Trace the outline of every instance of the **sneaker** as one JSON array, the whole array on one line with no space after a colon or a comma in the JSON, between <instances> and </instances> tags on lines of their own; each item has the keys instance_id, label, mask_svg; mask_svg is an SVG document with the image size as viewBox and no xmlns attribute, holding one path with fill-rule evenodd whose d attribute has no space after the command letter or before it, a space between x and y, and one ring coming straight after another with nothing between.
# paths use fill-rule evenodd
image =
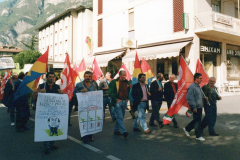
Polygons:
<instances>
[{"instance_id":1,"label":"sneaker","mask_svg":"<svg viewBox=\"0 0 240 160\"><path fill-rule=\"evenodd\" d=\"M211 133L208 134L211 136L219 136L219 134L215 132Z\"/></svg>"},{"instance_id":2,"label":"sneaker","mask_svg":"<svg viewBox=\"0 0 240 160\"><path fill-rule=\"evenodd\" d=\"M196 140L203 141L204 141L206 140L202 137L198 137L200 138L196 138Z\"/></svg>"},{"instance_id":3,"label":"sneaker","mask_svg":"<svg viewBox=\"0 0 240 160\"><path fill-rule=\"evenodd\" d=\"M142 131L138 128L133 128L133 131L137 132L141 132Z\"/></svg>"},{"instance_id":4,"label":"sneaker","mask_svg":"<svg viewBox=\"0 0 240 160\"><path fill-rule=\"evenodd\" d=\"M14 126L15 125L14 122L11 122L11 126Z\"/></svg>"},{"instance_id":5,"label":"sneaker","mask_svg":"<svg viewBox=\"0 0 240 160\"><path fill-rule=\"evenodd\" d=\"M186 136L189 137L190 137L190 135L188 131L187 132L184 126L183 130L184 130Z\"/></svg>"},{"instance_id":6,"label":"sneaker","mask_svg":"<svg viewBox=\"0 0 240 160\"><path fill-rule=\"evenodd\" d=\"M148 134L151 132L149 129L148 129L143 133Z\"/></svg>"}]
</instances>

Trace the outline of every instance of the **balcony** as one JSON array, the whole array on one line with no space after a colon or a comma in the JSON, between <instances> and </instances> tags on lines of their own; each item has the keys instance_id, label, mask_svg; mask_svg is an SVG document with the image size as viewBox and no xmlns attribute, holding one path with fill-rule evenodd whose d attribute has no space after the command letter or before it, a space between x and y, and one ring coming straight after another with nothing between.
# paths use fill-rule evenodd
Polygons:
<instances>
[{"instance_id":1,"label":"balcony","mask_svg":"<svg viewBox=\"0 0 240 160\"><path fill-rule=\"evenodd\" d=\"M195 16L195 33L198 34L220 38L227 39L234 41L239 41L240 35L240 19L235 18L230 16L215 12L207 12Z\"/></svg>"}]
</instances>

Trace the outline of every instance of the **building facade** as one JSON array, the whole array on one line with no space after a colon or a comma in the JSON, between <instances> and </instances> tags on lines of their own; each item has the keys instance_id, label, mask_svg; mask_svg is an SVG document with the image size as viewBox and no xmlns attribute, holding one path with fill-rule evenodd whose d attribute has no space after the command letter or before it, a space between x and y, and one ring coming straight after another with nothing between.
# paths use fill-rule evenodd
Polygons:
<instances>
[{"instance_id":1,"label":"building facade","mask_svg":"<svg viewBox=\"0 0 240 160\"><path fill-rule=\"evenodd\" d=\"M11 46L0 46L0 57L6 57L13 56L23 51L23 49L17 47Z\"/></svg>"},{"instance_id":2,"label":"building facade","mask_svg":"<svg viewBox=\"0 0 240 160\"><path fill-rule=\"evenodd\" d=\"M65 58L65 54L68 53L72 64L80 60L84 57L89 57L92 53L91 48L91 44L86 43L86 39L91 39L92 35L92 8L86 8L80 5L80 7L69 9L61 14L55 17L55 15L49 17L47 22L38 28L39 34L39 52L44 53L49 46L49 67L54 69L56 71L61 71L64 65L63 65Z\"/></svg>"},{"instance_id":3,"label":"building facade","mask_svg":"<svg viewBox=\"0 0 240 160\"><path fill-rule=\"evenodd\" d=\"M213 76L217 78L217 86L221 86L230 82L235 85L239 85L240 77L240 30L239 7L238 0L159 0L99 0L93 2L93 45L93 51L94 55L101 65L103 72L110 71L113 75L119 69L122 63L125 63L131 74L133 71L136 51L140 59L146 58L155 75L161 71L167 78L170 73L178 74L179 56L181 55L186 59L192 72L195 72L197 59L201 60L209 76ZM89 63L91 62L92 58L89 58Z\"/></svg>"}]
</instances>

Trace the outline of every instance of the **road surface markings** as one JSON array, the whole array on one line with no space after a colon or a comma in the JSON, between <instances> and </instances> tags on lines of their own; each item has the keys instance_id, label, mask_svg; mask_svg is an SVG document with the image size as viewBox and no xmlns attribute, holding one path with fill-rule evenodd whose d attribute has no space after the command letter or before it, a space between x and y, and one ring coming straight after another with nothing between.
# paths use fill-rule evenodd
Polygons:
<instances>
[{"instance_id":1,"label":"road surface markings","mask_svg":"<svg viewBox=\"0 0 240 160\"><path fill-rule=\"evenodd\" d=\"M111 155L109 155L105 157L109 158L107 159L114 160L121 160Z\"/></svg>"},{"instance_id":2,"label":"road surface markings","mask_svg":"<svg viewBox=\"0 0 240 160\"><path fill-rule=\"evenodd\" d=\"M101 154L104 152L90 145L86 144L85 144L81 141L75 138L68 135L68 137L67 135L68 139L78 144L82 145L82 146L91 150L97 153ZM109 158L107 159L116 160L121 160L111 155L109 155L105 157ZM28 118L32 121L34 122L36 121L32 118Z\"/></svg>"}]
</instances>

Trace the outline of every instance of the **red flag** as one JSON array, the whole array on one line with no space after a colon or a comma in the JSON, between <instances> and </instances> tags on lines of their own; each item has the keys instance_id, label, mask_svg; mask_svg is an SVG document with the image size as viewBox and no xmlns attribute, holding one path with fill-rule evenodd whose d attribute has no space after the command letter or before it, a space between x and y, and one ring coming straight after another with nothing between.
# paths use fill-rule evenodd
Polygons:
<instances>
[{"instance_id":1,"label":"red flag","mask_svg":"<svg viewBox=\"0 0 240 160\"><path fill-rule=\"evenodd\" d=\"M93 74L93 75L92 79L96 81L97 81L100 76L103 75L103 74L99 66L98 65L98 64L95 57L92 65L92 70L91 70Z\"/></svg>"},{"instance_id":2,"label":"red flag","mask_svg":"<svg viewBox=\"0 0 240 160\"><path fill-rule=\"evenodd\" d=\"M202 79L203 77L201 84L200 82L200 87L202 87L207 84L208 84L209 78L209 77L204 68L200 60L198 58L197 62L196 69L195 73L201 73L202 75Z\"/></svg>"},{"instance_id":3,"label":"red flag","mask_svg":"<svg viewBox=\"0 0 240 160\"><path fill-rule=\"evenodd\" d=\"M146 81L148 85L150 85L154 77L154 75L150 67L147 62L143 57L142 60L141 67L142 73L146 74Z\"/></svg>"},{"instance_id":4,"label":"red flag","mask_svg":"<svg viewBox=\"0 0 240 160\"><path fill-rule=\"evenodd\" d=\"M77 75L76 71L75 71L71 68L68 54L67 53L64 64L64 68L61 76L61 88L64 92L64 93L68 94L69 100L69 101L71 100L73 96L73 92L75 87L75 82Z\"/></svg>"},{"instance_id":5,"label":"red flag","mask_svg":"<svg viewBox=\"0 0 240 160\"><path fill-rule=\"evenodd\" d=\"M165 115L163 119L163 123L165 124L169 124L172 120L172 119L178 112L182 106L184 106L190 109L190 108L187 102L186 97L188 87L192 84L194 80L192 72L191 72L182 56L181 55L180 62L178 80L178 90L172 103L171 106L168 111Z\"/></svg>"},{"instance_id":6,"label":"red flag","mask_svg":"<svg viewBox=\"0 0 240 160\"><path fill-rule=\"evenodd\" d=\"M0 89L0 100L2 100L4 95L4 90L7 79L10 78L11 74L11 71L10 70L6 70L4 76L3 80L2 81Z\"/></svg>"},{"instance_id":7,"label":"red flag","mask_svg":"<svg viewBox=\"0 0 240 160\"><path fill-rule=\"evenodd\" d=\"M124 62L116 75L115 75L114 79L117 79L119 77L119 73L121 70L125 70L126 72L126 78L128 81L131 80L131 75L129 71L124 64Z\"/></svg>"},{"instance_id":8,"label":"red flag","mask_svg":"<svg viewBox=\"0 0 240 160\"><path fill-rule=\"evenodd\" d=\"M74 68L77 73L79 77L77 77L76 82L80 82L79 76L81 79L84 78L84 74L86 70L85 62L84 58L83 58L78 68L75 62L74 67Z\"/></svg>"}]
</instances>

